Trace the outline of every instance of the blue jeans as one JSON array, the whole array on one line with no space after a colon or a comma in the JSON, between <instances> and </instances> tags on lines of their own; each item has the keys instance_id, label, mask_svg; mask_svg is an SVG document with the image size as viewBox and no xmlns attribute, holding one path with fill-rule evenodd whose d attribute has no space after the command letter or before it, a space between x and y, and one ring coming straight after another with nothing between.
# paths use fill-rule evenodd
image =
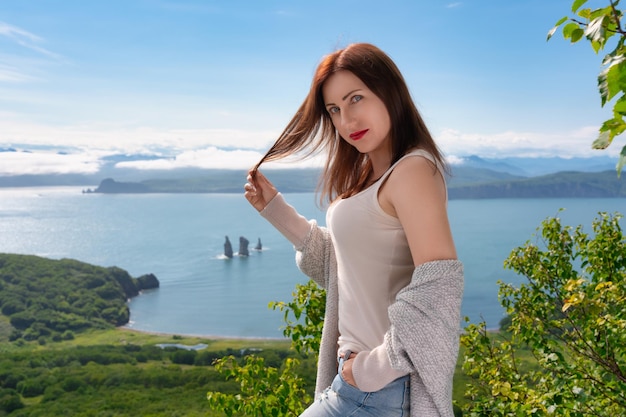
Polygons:
<instances>
[{"instance_id":1,"label":"blue jeans","mask_svg":"<svg viewBox=\"0 0 626 417\"><path fill-rule=\"evenodd\" d=\"M377 392L364 392L344 381L340 374L343 366L343 357L339 361L339 372L329 387L302 413L299 417L358 417L362 416L375 417L409 417L409 376L404 376L393 381Z\"/></svg>"}]
</instances>

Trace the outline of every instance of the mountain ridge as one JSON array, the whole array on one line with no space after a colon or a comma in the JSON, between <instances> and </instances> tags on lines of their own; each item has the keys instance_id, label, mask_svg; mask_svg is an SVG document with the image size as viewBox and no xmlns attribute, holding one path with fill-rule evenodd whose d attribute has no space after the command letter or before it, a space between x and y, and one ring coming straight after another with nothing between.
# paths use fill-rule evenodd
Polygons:
<instances>
[{"instance_id":1,"label":"mountain ridge","mask_svg":"<svg viewBox=\"0 0 626 417\"><path fill-rule=\"evenodd\" d=\"M624 197L623 180L618 179L613 159L607 156L584 158L486 158L474 155L461 158L455 158L450 165L451 175L447 178L450 198L537 198L563 196L568 197ZM84 186L87 193L241 193L248 170L238 169L209 169L189 168L170 170L145 171L115 167L117 162L145 158L145 155L119 155L107 157L110 163L94 174L56 174L0 176L0 187L59 186ZM285 168L281 169L264 169L265 173L281 192L312 192L316 190L321 169L313 168Z\"/></svg>"}]
</instances>

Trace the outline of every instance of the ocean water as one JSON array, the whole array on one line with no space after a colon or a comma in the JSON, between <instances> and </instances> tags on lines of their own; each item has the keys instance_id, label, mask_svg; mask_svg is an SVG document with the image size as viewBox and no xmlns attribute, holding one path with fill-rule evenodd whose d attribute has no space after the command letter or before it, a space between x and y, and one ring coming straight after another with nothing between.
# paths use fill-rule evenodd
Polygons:
<instances>
[{"instance_id":1,"label":"ocean water","mask_svg":"<svg viewBox=\"0 0 626 417\"><path fill-rule=\"evenodd\" d=\"M127 270L133 277L153 272L162 284L159 289L145 292L130 301L131 317L130 327L140 330L178 334L243 337L281 337L282 313L268 309L269 301L288 301L296 283L304 283L308 279L295 267L293 247L248 204L241 194L144 194L126 195L82 194L80 187L45 187L41 188L0 188L0 252L38 255L55 259L70 258L102 266L117 266ZM503 261L514 248L532 240L542 220L558 214L565 224L582 225L591 232L591 221L600 211L625 213L626 199L492 199L488 200L452 200L449 204L449 216L459 256L465 265L466 280L462 314L475 322L485 320L489 327L496 327L504 314L497 297L497 280L516 283L524 279L503 268ZM324 213L317 208L314 193L285 194L286 199L303 215L324 224ZM236 252L240 236L247 237L252 249L260 237L263 251L250 251L250 256L228 259L223 256L225 236L229 237Z\"/></svg>"}]
</instances>

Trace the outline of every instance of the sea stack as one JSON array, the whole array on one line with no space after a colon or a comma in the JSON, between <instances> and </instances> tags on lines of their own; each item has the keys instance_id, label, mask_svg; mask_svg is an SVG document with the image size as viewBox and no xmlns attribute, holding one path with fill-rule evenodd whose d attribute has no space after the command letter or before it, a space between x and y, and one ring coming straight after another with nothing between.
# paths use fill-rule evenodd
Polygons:
<instances>
[{"instance_id":1,"label":"sea stack","mask_svg":"<svg viewBox=\"0 0 626 417\"><path fill-rule=\"evenodd\" d=\"M233 252L231 243L229 240L228 236L225 236L224 251L224 256L226 256L228 258L232 258L233 256Z\"/></svg>"},{"instance_id":2,"label":"sea stack","mask_svg":"<svg viewBox=\"0 0 626 417\"><path fill-rule=\"evenodd\" d=\"M261 251L262 249L262 245L261 240L262 239L258 238L258 241L254 249L258 251Z\"/></svg>"},{"instance_id":3,"label":"sea stack","mask_svg":"<svg viewBox=\"0 0 626 417\"><path fill-rule=\"evenodd\" d=\"M249 252L248 247L249 241L245 237L241 236L239 240L240 245L239 246L239 256L249 256Z\"/></svg>"}]
</instances>

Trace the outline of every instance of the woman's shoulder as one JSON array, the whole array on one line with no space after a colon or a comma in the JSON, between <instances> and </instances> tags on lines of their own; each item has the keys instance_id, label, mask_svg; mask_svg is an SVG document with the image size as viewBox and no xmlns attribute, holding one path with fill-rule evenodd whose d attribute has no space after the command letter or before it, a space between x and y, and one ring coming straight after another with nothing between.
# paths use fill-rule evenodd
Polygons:
<instances>
[{"instance_id":1,"label":"woman's shoulder","mask_svg":"<svg viewBox=\"0 0 626 417\"><path fill-rule=\"evenodd\" d=\"M427 172L434 173L438 171L442 172L442 168L433 155L425 149L416 148L409 151L404 155L395 163L392 166L389 173L391 176L395 171L397 177L399 172L401 177L406 174L420 175Z\"/></svg>"},{"instance_id":2,"label":"woman's shoulder","mask_svg":"<svg viewBox=\"0 0 626 417\"><path fill-rule=\"evenodd\" d=\"M392 178L401 179L412 178L416 179L436 176L437 173L441 172L435 159L428 158L428 157L419 153L414 153L406 155L396 163L394 168L389 177L390 181Z\"/></svg>"},{"instance_id":3,"label":"woman's shoulder","mask_svg":"<svg viewBox=\"0 0 626 417\"><path fill-rule=\"evenodd\" d=\"M390 186L389 191L402 194L413 191L422 193L428 190L437 194L446 189L446 184L444 170L430 152L420 149L416 149L404 155L394 166L387 180Z\"/></svg>"},{"instance_id":4,"label":"woman's shoulder","mask_svg":"<svg viewBox=\"0 0 626 417\"><path fill-rule=\"evenodd\" d=\"M405 153L396 163L397 164L401 163L402 161L419 159L418 160L425 159L429 161L433 164L436 164L436 159L432 153L427 150L419 148L413 148Z\"/></svg>"}]
</instances>

